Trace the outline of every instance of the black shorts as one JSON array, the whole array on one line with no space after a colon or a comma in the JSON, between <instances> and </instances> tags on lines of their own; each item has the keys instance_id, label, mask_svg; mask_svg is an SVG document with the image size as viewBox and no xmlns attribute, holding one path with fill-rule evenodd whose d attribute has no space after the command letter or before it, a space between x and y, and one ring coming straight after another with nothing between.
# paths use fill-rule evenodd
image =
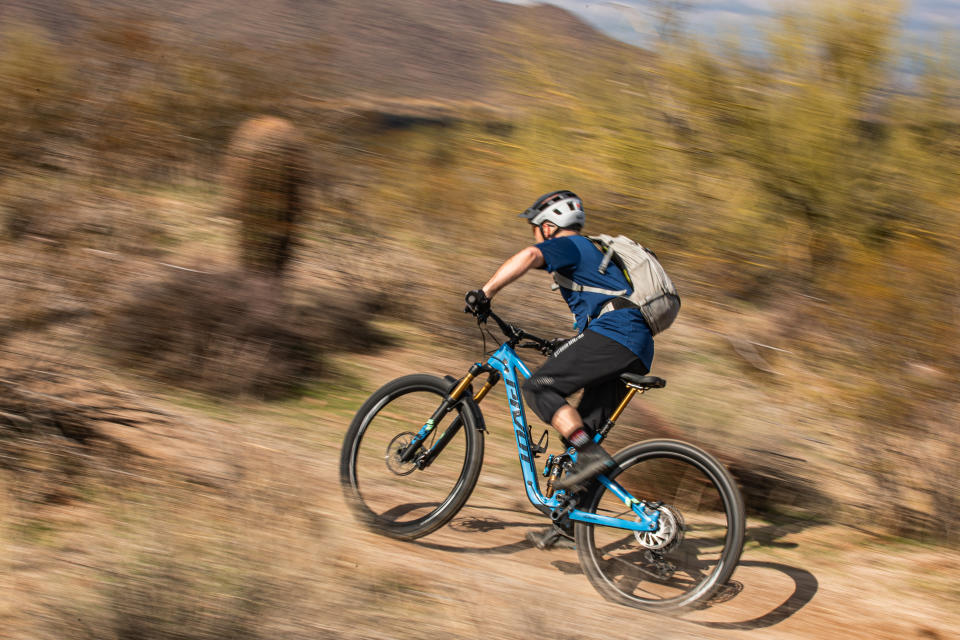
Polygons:
<instances>
[{"instance_id":1,"label":"black shorts","mask_svg":"<svg viewBox=\"0 0 960 640\"><path fill-rule=\"evenodd\" d=\"M566 404L566 398L582 388L584 392L577 409L586 426L594 430L600 428L626 394L626 386L618 377L625 372L645 374L649 371L639 357L617 341L592 331L586 330L565 344L537 370L532 375L523 385L524 396L529 406L542 421L550 424L556 411Z\"/></svg>"}]
</instances>

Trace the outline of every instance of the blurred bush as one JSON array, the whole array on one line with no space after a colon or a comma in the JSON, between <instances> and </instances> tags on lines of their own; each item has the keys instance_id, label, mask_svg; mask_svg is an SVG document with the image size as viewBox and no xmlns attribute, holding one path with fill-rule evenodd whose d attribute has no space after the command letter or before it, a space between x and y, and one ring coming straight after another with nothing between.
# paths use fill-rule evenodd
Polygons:
<instances>
[{"instance_id":1,"label":"blurred bush","mask_svg":"<svg viewBox=\"0 0 960 640\"><path fill-rule=\"evenodd\" d=\"M165 35L166 24L149 11L92 12L81 31L65 42L32 25L7 21L0 33L0 106L6 116L0 126L0 174L33 166L83 174L98 180L213 178L230 132L252 114L287 106L303 82L318 80L313 66L308 73L296 58L304 52L279 46L266 52L233 42L207 41L202 47L176 42Z\"/></svg>"},{"instance_id":2,"label":"blurred bush","mask_svg":"<svg viewBox=\"0 0 960 640\"><path fill-rule=\"evenodd\" d=\"M0 30L0 109L4 114L0 127L0 175L24 166L42 166L46 164L59 164L55 156L61 148L62 142L70 138L77 113L77 70L72 59L59 48L43 30L33 26L5 21Z\"/></svg>"},{"instance_id":3,"label":"blurred bush","mask_svg":"<svg viewBox=\"0 0 960 640\"><path fill-rule=\"evenodd\" d=\"M373 312L360 298L339 294L308 305L295 305L287 300L273 278L241 272L204 273L179 269L167 277L135 288L127 302L120 304L107 320L100 341L110 356L121 363L147 373L164 382L194 390L221 395L250 394L265 398L279 398L294 392L324 372L324 356L332 351L363 350L383 343L382 335L372 326Z\"/></svg>"}]
</instances>

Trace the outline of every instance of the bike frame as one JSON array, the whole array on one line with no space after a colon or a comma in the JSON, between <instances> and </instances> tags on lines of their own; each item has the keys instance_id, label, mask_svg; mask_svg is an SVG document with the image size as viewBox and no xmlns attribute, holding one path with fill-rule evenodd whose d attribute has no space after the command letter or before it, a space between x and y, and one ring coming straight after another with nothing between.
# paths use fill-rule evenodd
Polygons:
<instances>
[{"instance_id":1,"label":"bike frame","mask_svg":"<svg viewBox=\"0 0 960 640\"><path fill-rule=\"evenodd\" d=\"M550 512L553 519L561 519L564 515L571 520L634 531L648 532L657 530L659 525L659 511L648 507L645 502L630 495L621 485L601 474L596 477L608 490L625 504L638 518L634 521L591 513L570 507L569 496L562 490L548 498L540 491L535 462L535 456L528 434L530 430L526 419L524 402L520 390L520 374L527 380L532 375L529 369L517 355L509 340L488 358L486 364L476 363L467 378L462 379L451 392L450 397L421 429L411 445L411 449L423 441L443 414L448 412L478 373L491 373L487 383L474 399L481 400L498 379L502 378L506 387L506 393L527 497L534 506ZM433 459L462 425L459 419L444 431L423 458L429 461ZM576 459L576 451L571 447L568 452L572 459ZM602 436L598 434L595 441L602 442Z\"/></svg>"}]
</instances>

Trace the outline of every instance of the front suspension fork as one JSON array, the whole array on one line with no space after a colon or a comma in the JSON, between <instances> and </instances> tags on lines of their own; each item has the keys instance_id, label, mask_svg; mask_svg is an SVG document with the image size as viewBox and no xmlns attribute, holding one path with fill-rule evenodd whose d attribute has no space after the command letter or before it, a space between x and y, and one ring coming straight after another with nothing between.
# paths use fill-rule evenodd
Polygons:
<instances>
[{"instance_id":1,"label":"front suspension fork","mask_svg":"<svg viewBox=\"0 0 960 640\"><path fill-rule=\"evenodd\" d=\"M484 372L491 373L485 384L473 397L474 403L479 403L499 380L500 376L498 372L490 370L488 366L477 363L472 366L465 377L459 380L409 444L399 452L401 462L416 461L417 467L421 469L427 468L463 426L463 419L459 414L445 430L441 433L434 444L426 451L422 451L422 445L424 441L442 420L457 404L466 390L470 389L470 385L477 376Z\"/></svg>"}]
</instances>

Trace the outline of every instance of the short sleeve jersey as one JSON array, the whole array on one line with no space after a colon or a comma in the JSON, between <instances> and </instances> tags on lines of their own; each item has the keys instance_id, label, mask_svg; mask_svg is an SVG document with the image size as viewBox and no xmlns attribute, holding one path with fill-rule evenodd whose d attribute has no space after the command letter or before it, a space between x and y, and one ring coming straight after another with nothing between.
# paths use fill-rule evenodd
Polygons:
<instances>
[{"instance_id":1,"label":"short sleeve jersey","mask_svg":"<svg viewBox=\"0 0 960 640\"><path fill-rule=\"evenodd\" d=\"M625 346L638 356L649 371L653 358L653 340L652 335L639 309L628 308L611 311L597 318L603 305L615 296L588 292L578 292L560 288L561 294L575 316L576 328L581 332L587 328L612 339ZM612 290L630 290L630 286L619 268L608 268L605 273L599 273L599 267L604 255L587 237L577 235L551 239L535 245L542 253L545 263L543 268L552 273L556 272L582 285Z\"/></svg>"}]
</instances>

